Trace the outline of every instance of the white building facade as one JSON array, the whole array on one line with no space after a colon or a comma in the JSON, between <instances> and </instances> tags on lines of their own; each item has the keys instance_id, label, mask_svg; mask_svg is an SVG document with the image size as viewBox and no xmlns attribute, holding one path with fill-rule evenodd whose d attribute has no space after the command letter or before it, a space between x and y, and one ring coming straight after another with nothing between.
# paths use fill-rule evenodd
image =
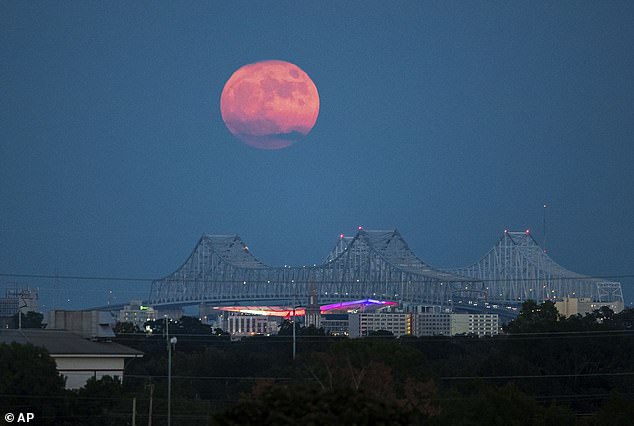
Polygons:
<instances>
[{"instance_id":1,"label":"white building facade","mask_svg":"<svg viewBox=\"0 0 634 426\"><path fill-rule=\"evenodd\" d=\"M123 309L119 311L118 320L120 322L129 322L134 324L141 328L148 321L153 321L157 319L157 314L153 307L145 306L141 305L141 301L132 300L129 305L125 305Z\"/></svg>"},{"instance_id":2,"label":"white building facade","mask_svg":"<svg viewBox=\"0 0 634 426\"><path fill-rule=\"evenodd\" d=\"M394 336L399 337L405 335L412 334L412 322L413 314L409 313L373 312L358 312L349 314L349 337L353 338L366 337L373 331L386 331L391 332Z\"/></svg>"},{"instance_id":3,"label":"white building facade","mask_svg":"<svg viewBox=\"0 0 634 426\"><path fill-rule=\"evenodd\" d=\"M471 334L480 337L497 335L499 332L499 318L497 314L482 314L460 313L452 313L450 321L451 323L450 336L461 334L467 335Z\"/></svg>"},{"instance_id":4,"label":"white building facade","mask_svg":"<svg viewBox=\"0 0 634 426\"><path fill-rule=\"evenodd\" d=\"M242 337L260 334L275 334L278 330L278 321L269 319L267 316L256 315L236 314L228 314L224 321L225 323L223 330L236 337Z\"/></svg>"},{"instance_id":5,"label":"white building facade","mask_svg":"<svg viewBox=\"0 0 634 426\"><path fill-rule=\"evenodd\" d=\"M476 335L480 337L497 335L499 331L499 319L497 314L450 313L437 311L429 311L421 313L380 312L364 313L354 313L349 315L349 337L356 338L368 336L371 332L380 330L389 331L397 337L405 335L424 336L451 336L463 334L468 335Z\"/></svg>"}]
</instances>

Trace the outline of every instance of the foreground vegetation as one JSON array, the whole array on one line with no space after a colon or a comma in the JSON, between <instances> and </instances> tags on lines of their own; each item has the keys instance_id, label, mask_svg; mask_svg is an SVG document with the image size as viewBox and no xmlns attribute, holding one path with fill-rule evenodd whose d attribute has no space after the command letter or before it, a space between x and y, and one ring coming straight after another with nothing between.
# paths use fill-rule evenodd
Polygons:
<instances>
[{"instance_id":1,"label":"foreground vegetation","mask_svg":"<svg viewBox=\"0 0 634 426\"><path fill-rule=\"evenodd\" d=\"M293 360L290 336L257 336L233 343L218 330L211 330L190 317L169 329L178 335L172 366L172 425L236 424L304 424L557 425L631 424L634 413L634 309L616 315L607 309L582 317L560 318L551 302L537 304L528 300L518 318L506 327L507 334L484 340L469 336L424 338L379 336L358 340L331 337L316 329L298 329L297 359ZM78 392L66 391L44 350L16 345L0 346L0 362L4 367L0 383L1 407L35 407L42 413L39 424L73 425L91 423L97 425L132 424L132 398L136 398L136 424L148 424L149 405L152 400L152 425L167 424L167 348L158 322L153 337L129 331L118 334L118 342L143 350L146 356L127 365L125 383L109 378L91 381ZM287 323L286 332L293 328Z\"/></svg>"}]
</instances>

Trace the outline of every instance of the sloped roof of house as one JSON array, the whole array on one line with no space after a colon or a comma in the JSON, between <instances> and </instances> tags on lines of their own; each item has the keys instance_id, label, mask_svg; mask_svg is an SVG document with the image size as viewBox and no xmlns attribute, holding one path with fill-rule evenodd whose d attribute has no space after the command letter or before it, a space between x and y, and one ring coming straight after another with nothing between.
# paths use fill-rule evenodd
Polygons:
<instances>
[{"instance_id":1,"label":"sloped roof of house","mask_svg":"<svg viewBox=\"0 0 634 426\"><path fill-rule=\"evenodd\" d=\"M0 343L4 343L9 344L13 342L21 344L31 344L35 346L43 347L52 355L68 356L77 355L83 356L130 357L139 357L143 356L143 352L114 342L103 342L91 341L71 332L60 330L30 329L6 329L0 331Z\"/></svg>"}]
</instances>

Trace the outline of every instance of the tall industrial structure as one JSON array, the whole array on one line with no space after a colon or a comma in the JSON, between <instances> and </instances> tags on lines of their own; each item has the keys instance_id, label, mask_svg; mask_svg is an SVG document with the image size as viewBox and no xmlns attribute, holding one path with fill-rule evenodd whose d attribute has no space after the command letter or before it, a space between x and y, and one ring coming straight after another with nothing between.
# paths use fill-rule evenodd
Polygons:
<instances>
[{"instance_id":1,"label":"tall industrial structure","mask_svg":"<svg viewBox=\"0 0 634 426\"><path fill-rule=\"evenodd\" d=\"M440 270L425 263L412 252L398 231L372 231L360 229L354 237L342 237L321 265L270 267L253 256L238 235L221 236L203 235L187 260L173 273L152 283L149 303L154 306L199 304L204 303L218 305L236 304L305 303L309 298L311 286L318 289L319 300L327 303L366 298L440 306L449 306L463 300L480 301L505 305L516 305L527 299L542 300L554 300L566 297L589 298L598 303L623 308L623 298L620 283L599 280L569 271L554 262L539 246L528 232L506 232L494 247L478 262L463 268Z\"/></svg>"}]
</instances>

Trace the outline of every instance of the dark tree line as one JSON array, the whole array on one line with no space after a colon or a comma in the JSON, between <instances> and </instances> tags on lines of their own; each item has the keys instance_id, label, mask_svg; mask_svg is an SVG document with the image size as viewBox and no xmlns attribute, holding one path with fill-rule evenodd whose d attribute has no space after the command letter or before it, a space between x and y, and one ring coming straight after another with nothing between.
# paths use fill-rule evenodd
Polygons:
<instances>
[{"instance_id":1,"label":"dark tree line","mask_svg":"<svg viewBox=\"0 0 634 426\"><path fill-rule=\"evenodd\" d=\"M292 324L279 336L256 336L236 342L191 318L182 321L181 326L169 325L178 339L172 362L172 425L242 424L428 424L559 425L630 424L633 417L634 375L633 310L616 314L604 309L585 316L561 318L550 302L538 303L527 301L517 319L506 326L507 334L492 338L458 337L387 338L383 336L352 340L327 336L317 329L296 329L297 359L292 359ZM122 332L116 340L144 351L146 356L128 363L124 383L111 379L93 380L78 392L65 391L49 361L28 380L44 380L45 389L15 381L19 374L3 377L1 393L13 395L9 404L24 404L24 389L38 389L38 395L50 395L54 399L40 401L42 409L64 421L50 424L84 424L88 412L95 414L94 424L131 424L131 398L137 398L137 424L147 424L151 394L153 425L166 425L167 371L167 354L165 338L159 325L153 334ZM15 358L46 360L46 354L37 348L5 348L0 353L2 365ZM27 369L25 364L16 363L15 372ZM29 350L32 355L10 352Z\"/></svg>"}]
</instances>

